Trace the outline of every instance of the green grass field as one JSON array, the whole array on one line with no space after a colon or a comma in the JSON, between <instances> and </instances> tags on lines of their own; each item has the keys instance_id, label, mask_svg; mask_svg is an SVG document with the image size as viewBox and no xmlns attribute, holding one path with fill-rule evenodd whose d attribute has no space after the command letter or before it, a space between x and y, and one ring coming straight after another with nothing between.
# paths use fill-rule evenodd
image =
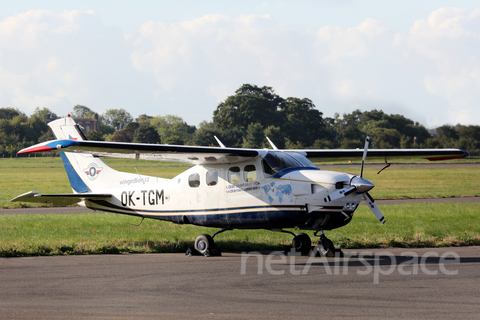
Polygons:
<instances>
[{"instance_id":1,"label":"green grass field","mask_svg":"<svg viewBox=\"0 0 480 320\"><path fill-rule=\"evenodd\" d=\"M138 252L183 252L192 245L197 235L204 233L212 234L218 230L185 225L178 225L155 220L145 220L139 227L140 218L103 213L97 214L45 215L0 215L1 240L0 245L0 256L11 256ZM357 211L352 222L345 227L327 232L328 237L336 244L344 248L386 247L390 246L403 247L467 245L480 245L480 204L460 203L443 203L429 204L417 203L413 204L380 206L388 222L382 225L363 204ZM377 186L370 194L379 199L479 196L480 169L475 168L412 168L404 169L390 168L378 175L378 169L367 169L363 175ZM59 158L26 158L22 159L0 159L0 207L13 207L9 200L22 193L32 190L37 190L46 193L71 193L68 179ZM281 250L292 242L290 235L262 230L235 230L218 235L216 244L224 251ZM121 159L107 159L107 163L115 169L135 173L134 165L141 174L170 178L187 169L187 165L145 161L139 162ZM354 165L344 171L356 173L359 167Z\"/></svg>"}]
</instances>

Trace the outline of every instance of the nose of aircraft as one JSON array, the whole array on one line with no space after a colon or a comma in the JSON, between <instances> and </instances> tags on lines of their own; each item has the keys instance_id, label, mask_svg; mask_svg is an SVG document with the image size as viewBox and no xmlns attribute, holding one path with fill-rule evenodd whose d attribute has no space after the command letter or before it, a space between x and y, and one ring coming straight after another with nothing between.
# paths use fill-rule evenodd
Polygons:
<instances>
[{"instance_id":1,"label":"nose of aircraft","mask_svg":"<svg viewBox=\"0 0 480 320\"><path fill-rule=\"evenodd\" d=\"M363 193L367 192L373 188L374 186L374 184L363 177L355 176L356 177L352 178L351 183L350 183L352 187L355 187L355 192L358 193Z\"/></svg>"}]
</instances>

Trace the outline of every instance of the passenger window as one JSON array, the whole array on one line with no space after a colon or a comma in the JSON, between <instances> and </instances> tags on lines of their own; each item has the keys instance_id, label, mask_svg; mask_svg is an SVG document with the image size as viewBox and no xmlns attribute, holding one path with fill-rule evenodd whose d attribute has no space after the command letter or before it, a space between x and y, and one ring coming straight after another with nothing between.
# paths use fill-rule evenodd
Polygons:
<instances>
[{"instance_id":1,"label":"passenger window","mask_svg":"<svg viewBox=\"0 0 480 320\"><path fill-rule=\"evenodd\" d=\"M256 169L254 165L246 165L244 169L244 181L248 182L255 181L256 179Z\"/></svg>"},{"instance_id":2,"label":"passenger window","mask_svg":"<svg viewBox=\"0 0 480 320\"><path fill-rule=\"evenodd\" d=\"M236 184L240 182L240 168L238 167L230 167L228 171L228 181L233 184Z\"/></svg>"},{"instance_id":3,"label":"passenger window","mask_svg":"<svg viewBox=\"0 0 480 320\"><path fill-rule=\"evenodd\" d=\"M206 182L208 186L215 186L218 182L218 174L217 170L208 170L206 174Z\"/></svg>"},{"instance_id":4,"label":"passenger window","mask_svg":"<svg viewBox=\"0 0 480 320\"><path fill-rule=\"evenodd\" d=\"M196 173L189 176L188 181L190 187L195 188L200 186L200 175L197 173Z\"/></svg>"}]
</instances>

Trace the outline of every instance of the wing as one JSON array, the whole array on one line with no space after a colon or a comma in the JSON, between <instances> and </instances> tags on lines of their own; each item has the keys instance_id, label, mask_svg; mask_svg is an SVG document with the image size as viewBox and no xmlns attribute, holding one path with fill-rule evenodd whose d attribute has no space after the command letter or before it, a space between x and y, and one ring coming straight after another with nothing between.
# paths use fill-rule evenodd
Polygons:
<instances>
[{"instance_id":1,"label":"wing","mask_svg":"<svg viewBox=\"0 0 480 320\"><path fill-rule=\"evenodd\" d=\"M369 149L367 155L368 160L376 158L382 159L389 158L421 158L433 161L456 159L467 157L469 154L468 152L460 149ZM318 162L333 160L344 159L349 160L358 158L361 159L364 151L363 149L329 149L311 150L306 149L302 150L295 150L297 151L306 153L307 158L313 161Z\"/></svg>"},{"instance_id":2,"label":"wing","mask_svg":"<svg viewBox=\"0 0 480 320\"><path fill-rule=\"evenodd\" d=\"M18 152L19 154L32 152L55 151L60 151L84 153L101 156L129 158L164 161L175 161L196 164L233 163L245 161L266 152L265 150L233 148L204 147L190 146L169 145L134 143L64 140L52 140L29 147ZM369 159L376 158L424 158L430 160L444 160L462 158L468 156L468 152L458 149L370 149L367 156ZM362 158L364 149L325 149L315 150L311 149L293 150L284 150L284 151L301 153L311 160L318 162L329 161L335 159L349 159Z\"/></svg>"},{"instance_id":3,"label":"wing","mask_svg":"<svg viewBox=\"0 0 480 320\"><path fill-rule=\"evenodd\" d=\"M37 191L31 191L16 197L9 201L14 202L21 202L44 203L48 203L53 204L59 206L65 206L75 204L85 200L103 200L110 199L112 195L110 194L94 194L90 193L80 194L48 194L42 195Z\"/></svg>"},{"instance_id":4,"label":"wing","mask_svg":"<svg viewBox=\"0 0 480 320\"><path fill-rule=\"evenodd\" d=\"M245 161L259 155L259 151L252 149L229 148L207 147L169 145L134 143L91 141L61 140L52 140L29 147L19 151L19 154L24 153L50 151L58 151L75 152L91 154L98 156L103 156L151 160L166 161L174 161L197 164L233 163Z\"/></svg>"}]
</instances>

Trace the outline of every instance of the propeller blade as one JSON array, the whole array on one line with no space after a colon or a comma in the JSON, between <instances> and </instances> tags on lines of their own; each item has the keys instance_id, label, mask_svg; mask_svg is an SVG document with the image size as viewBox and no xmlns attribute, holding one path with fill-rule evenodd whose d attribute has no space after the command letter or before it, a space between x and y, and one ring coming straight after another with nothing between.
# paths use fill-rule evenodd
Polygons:
<instances>
[{"instance_id":1,"label":"propeller blade","mask_svg":"<svg viewBox=\"0 0 480 320\"><path fill-rule=\"evenodd\" d=\"M332 193L325 198L324 199L325 202L330 202L341 198L350 194L356 190L356 188L354 187L348 187L336 191Z\"/></svg>"},{"instance_id":2,"label":"propeller blade","mask_svg":"<svg viewBox=\"0 0 480 320\"><path fill-rule=\"evenodd\" d=\"M362 163L360 177L363 177L363 173L364 165L366 158L368 150L369 142L369 137L367 134L365 141L364 152L363 154Z\"/></svg>"},{"instance_id":3,"label":"propeller blade","mask_svg":"<svg viewBox=\"0 0 480 320\"><path fill-rule=\"evenodd\" d=\"M374 200L368 192L365 192L363 196L365 201L366 201L370 209L380 221L382 224L386 221L378 206L375 202Z\"/></svg>"}]
</instances>

